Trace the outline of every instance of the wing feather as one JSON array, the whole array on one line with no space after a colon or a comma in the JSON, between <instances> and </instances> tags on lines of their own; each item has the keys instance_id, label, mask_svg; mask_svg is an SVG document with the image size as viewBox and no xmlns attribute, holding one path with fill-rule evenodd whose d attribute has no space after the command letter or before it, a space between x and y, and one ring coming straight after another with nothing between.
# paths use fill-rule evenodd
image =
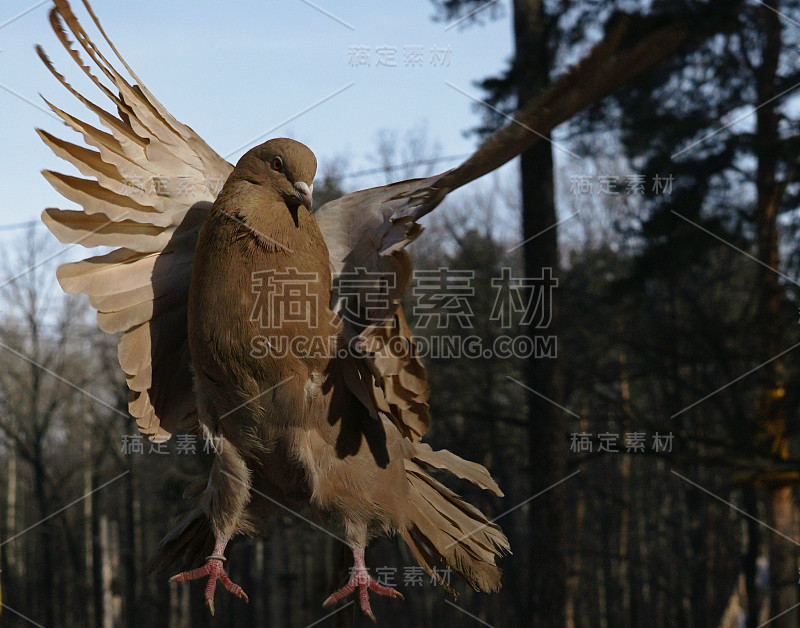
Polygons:
<instances>
[{"instance_id":1,"label":"wing feather","mask_svg":"<svg viewBox=\"0 0 800 628\"><path fill-rule=\"evenodd\" d=\"M544 138L557 126L590 104L601 99L665 57L687 38L687 28L681 23L658 24L638 45L632 45L627 35L636 28L636 21L624 16L613 24L609 33L580 64L569 70L538 96L519 108L509 123L487 138L473 154L458 167L428 178L408 180L381 187L354 192L324 205L315 214L328 247L333 275L332 309L342 316L350 314L350 334L363 334L368 325L380 325L396 317L396 307L410 280L404 248L423 232L418 220L438 206L450 192L498 168ZM382 384L388 403L397 409L394 422L413 434L428 426L417 414L409 412L406 397L409 393L427 394L427 384L421 363L386 355L377 358L374 365L387 381ZM380 296L375 287L382 283L393 282L389 307L377 314L374 307L369 310L373 320L365 321L364 308ZM350 284L345 292L341 278L359 272L370 273L371 280L355 291ZM401 334L413 339L409 331Z\"/></svg>"},{"instance_id":2,"label":"wing feather","mask_svg":"<svg viewBox=\"0 0 800 628\"><path fill-rule=\"evenodd\" d=\"M116 111L116 116L78 92L55 67L41 48L36 48L43 62L56 79L99 120L102 129L80 119L45 101L67 126L81 135L88 148L62 139L39 129L39 135L55 154L75 166L84 178L44 170L45 179L64 197L81 206L82 210L46 209L41 218L61 242L111 247L113 251L59 267L57 277L66 292L87 294L104 332L121 333L117 354L131 392L129 408L143 434L158 441L167 439L176 429L194 424L197 416L192 386L186 324L188 293L197 235L215 197L209 181L223 182L233 168L188 127L178 122L146 89L108 39L87 2L83 2L98 29L132 81L125 78L93 42L65 0L56 0L49 19L55 34L76 65L90 79Z\"/></svg>"}]
</instances>

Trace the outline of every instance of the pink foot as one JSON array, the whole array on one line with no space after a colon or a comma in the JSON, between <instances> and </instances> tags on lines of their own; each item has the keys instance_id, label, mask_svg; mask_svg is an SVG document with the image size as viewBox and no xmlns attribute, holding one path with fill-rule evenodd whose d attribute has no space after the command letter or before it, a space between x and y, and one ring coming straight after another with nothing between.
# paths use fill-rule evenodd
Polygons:
<instances>
[{"instance_id":1,"label":"pink foot","mask_svg":"<svg viewBox=\"0 0 800 628\"><path fill-rule=\"evenodd\" d=\"M376 621L370 605L368 591L371 590L380 595L393 598L405 599L401 593L390 587L379 584L369 574L364 561L364 548L355 548L353 551L355 564L348 583L330 595L323 604L324 607L335 603L354 593L357 588L359 589L359 600L361 609L371 620Z\"/></svg>"},{"instance_id":2,"label":"pink foot","mask_svg":"<svg viewBox=\"0 0 800 628\"><path fill-rule=\"evenodd\" d=\"M169 582L181 582L199 579L208 575L208 582L205 591L205 603L213 617L215 610L213 601L217 578L221 581L227 591L249 603L249 598L240 586L232 582L226 573L223 567L223 562L225 559L223 555L224 545L216 547L213 555L209 556L205 565L192 571L182 572L170 578Z\"/></svg>"}]
</instances>

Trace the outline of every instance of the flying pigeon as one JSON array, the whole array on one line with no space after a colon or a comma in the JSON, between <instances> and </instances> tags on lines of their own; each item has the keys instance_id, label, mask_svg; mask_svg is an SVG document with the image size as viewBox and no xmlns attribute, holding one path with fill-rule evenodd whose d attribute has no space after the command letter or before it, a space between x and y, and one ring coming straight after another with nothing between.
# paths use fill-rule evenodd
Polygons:
<instances>
[{"instance_id":1,"label":"flying pigeon","mask_svg":"<svg viewBox=\"0 0 800 628\"><path fill-rule=\"evenodd\" d=\"M412 272L404 246L420 233L414 195L430 193L422 181L408 181L347 196L311 214L316 159L310 149L292 139L273 139L248 151L233 168L190 129L173 118L147 90L120 57L133 82L126 80L91 41L66 1L57 1L49 17L56 34L75 60L117 108L117 116L103 110L72 88L39 51L55 76L107 127L104 131L50 105L95 151L38 131L45 143L80 170L87 179L46 171L43 176L66 198L83 206L83 211L45 209L42 220L61 241L112 247L112 252L59 267L58 278L65 292L88 294L103 331L121 334L118 356L131 392L129 408L143 434L158 442L198 423L217 451L210 476L194 510L163 541L152 567L162 568L181 558L206 561L202 567L173 576L173 581L209 578L204 600L213 614L216 580L233 594L247 600L244 590L230 579L224 567L226 544L236 535L264 532L274 512L264 495L295 510L304 510L340 529L354 555L354 567L349 582L326 600L327 605L357 591L362 611L373 618L367 591L400 599L400 593L373 580L364 563L367 542L378 533L399 532L425 570L447 587L438 567L450 566L478 590L497 591L501 580L495 557L510 550L499 527L427 473L431 468L444 469L502 496L486 469L446 451L435 451L420 440L429 425L426 375L399 303ZM337 279L364 268L376 282L366 300L338 286ZM307 351L253 352L253 338L306 339ZM271 281L294 276L307 279L303 301L268 289ZM78 56L65 25L116 92L108 88ZM225 180L216 199L206 182ZM160 183L140 190L130 182L156 180ZM304 307L303 316L291 316L292 305ZM384 309L374 307L379 291Z\"/></svg>"},{"instance_id":2,"label":"flying pigeon","mask_svg":"<svg viewBox=\"0 0 800 628\"><path fill-rule=\"evenodd\" d=\"M65 292L87 294L104 332L121 334L117 353L130 390L129 409L143 435L160 443L179 430L200 429L215 446L214 466L191 511L163 540L150 567L163 570L181 558L203 565L172 577L173 582L206 578L205 602L213 615L216 581L245 601L248 597L224 570L226 545L235 535L264 533L277 505L309 513L339 530L353 552L354 568L348 582L324 601L332 604L357 591L362 611L373 619L368 592L400 599L402 594L372 579L363 555L371 537L398 532L424 570L451 592L438 567L450 567L478 591L498 591L501 573L495 558L510 552L508 540L497 525L430 475L432 469L447 471L497 495L503 494L484 467L422 442L430 423L426 374L400 303L413 272L406 246L423 232L419 221L451 191L505 164L606 89L586 79L597 70L590 62L579 67L518 112L514 120L492 136L461 166L433 177L409 180L348 194L311 212L316 159L309 148L291 139L275 138L248 151L233 167L187 126L175 119L147 89L113 46L87 1L83 5L124 71L119 71L90 39L66 0L56 0L49 20L60 42L117 111L113 114L84 97L57 71L39 46L36 51L53 75L100 121L102 129L45 102L90 148L66 141L38 128L39 136L55 153L75 166L85 178L43 171L51 186L83 210L45 209L41 219L61 242L111 248L111 252L60 266L56 276ZM583 80L590 87L578 97L568 89ZM360 273L370 281L346 282ZM286 288L299 277L303 287Z\"/></svg>"}]
</instances>

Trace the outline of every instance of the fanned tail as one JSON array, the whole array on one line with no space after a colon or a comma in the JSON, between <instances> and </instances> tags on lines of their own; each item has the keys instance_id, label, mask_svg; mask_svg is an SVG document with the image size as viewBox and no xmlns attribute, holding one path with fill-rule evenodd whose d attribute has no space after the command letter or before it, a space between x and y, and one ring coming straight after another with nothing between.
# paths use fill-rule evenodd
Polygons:
<instances>
[{"instance_id":1,"label":"fanned tail","mask_svg":"<svg viewBox=\"0 0 800 628\"><path fill-rule=\"evenodd\" d=\"M488 520L484 514L425 472L419 463L446 470L502 497L502 492L483 466L462 459L447 450L435 451L425 444L416 443L413 458L405 461L406 475L411 489L407 506L407 521L400 533L421 566L444 588L456 598L456 593L446 580L442 572L444 567L449 567L464 577L476 591L497 592L501 587L501 571L495 563L496 557L511 553L509 542L499 527Z\"/></svg>"}]
</instances>

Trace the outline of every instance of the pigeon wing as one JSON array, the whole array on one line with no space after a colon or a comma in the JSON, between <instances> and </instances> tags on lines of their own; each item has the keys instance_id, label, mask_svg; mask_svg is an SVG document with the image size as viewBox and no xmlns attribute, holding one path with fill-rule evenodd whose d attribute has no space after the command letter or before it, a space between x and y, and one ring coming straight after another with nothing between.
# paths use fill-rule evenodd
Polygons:
<instances>
[{"instance_id":1,"label":"pigeon wing","mask_svg":"<svg viewBox=\"0 0 800 628\"><path fill-rule=\"evenodd\" d=\"M130 390L129 409L143 434L155 441L167 440L178 427L186 428L197 422L187 340L186 313L194 250L199 229L207 216L216 194L233 168L188 127L175 119L150 93L114 48L87 2L83 2L101 34L130 79L117 70L92 41L65 0L57 0L49 18L54 32L75 62L117 110L113 114L80 94L54 67L40 47L36 50L50 71L100 121L101 129L47 103L70 129L79 133L88 147L62 140L42 129L37 132L55 154L73 164L86 179L45 170L44 175L54 188L69 200L81 206L81 210L46 209L41 218L60 242L112 248L111 252L60 266L56 275L65 292L87 294L103 331L121 334L117 353ZM85 63L80 50L90 59Z\"/></svg>"}]
</instances>

